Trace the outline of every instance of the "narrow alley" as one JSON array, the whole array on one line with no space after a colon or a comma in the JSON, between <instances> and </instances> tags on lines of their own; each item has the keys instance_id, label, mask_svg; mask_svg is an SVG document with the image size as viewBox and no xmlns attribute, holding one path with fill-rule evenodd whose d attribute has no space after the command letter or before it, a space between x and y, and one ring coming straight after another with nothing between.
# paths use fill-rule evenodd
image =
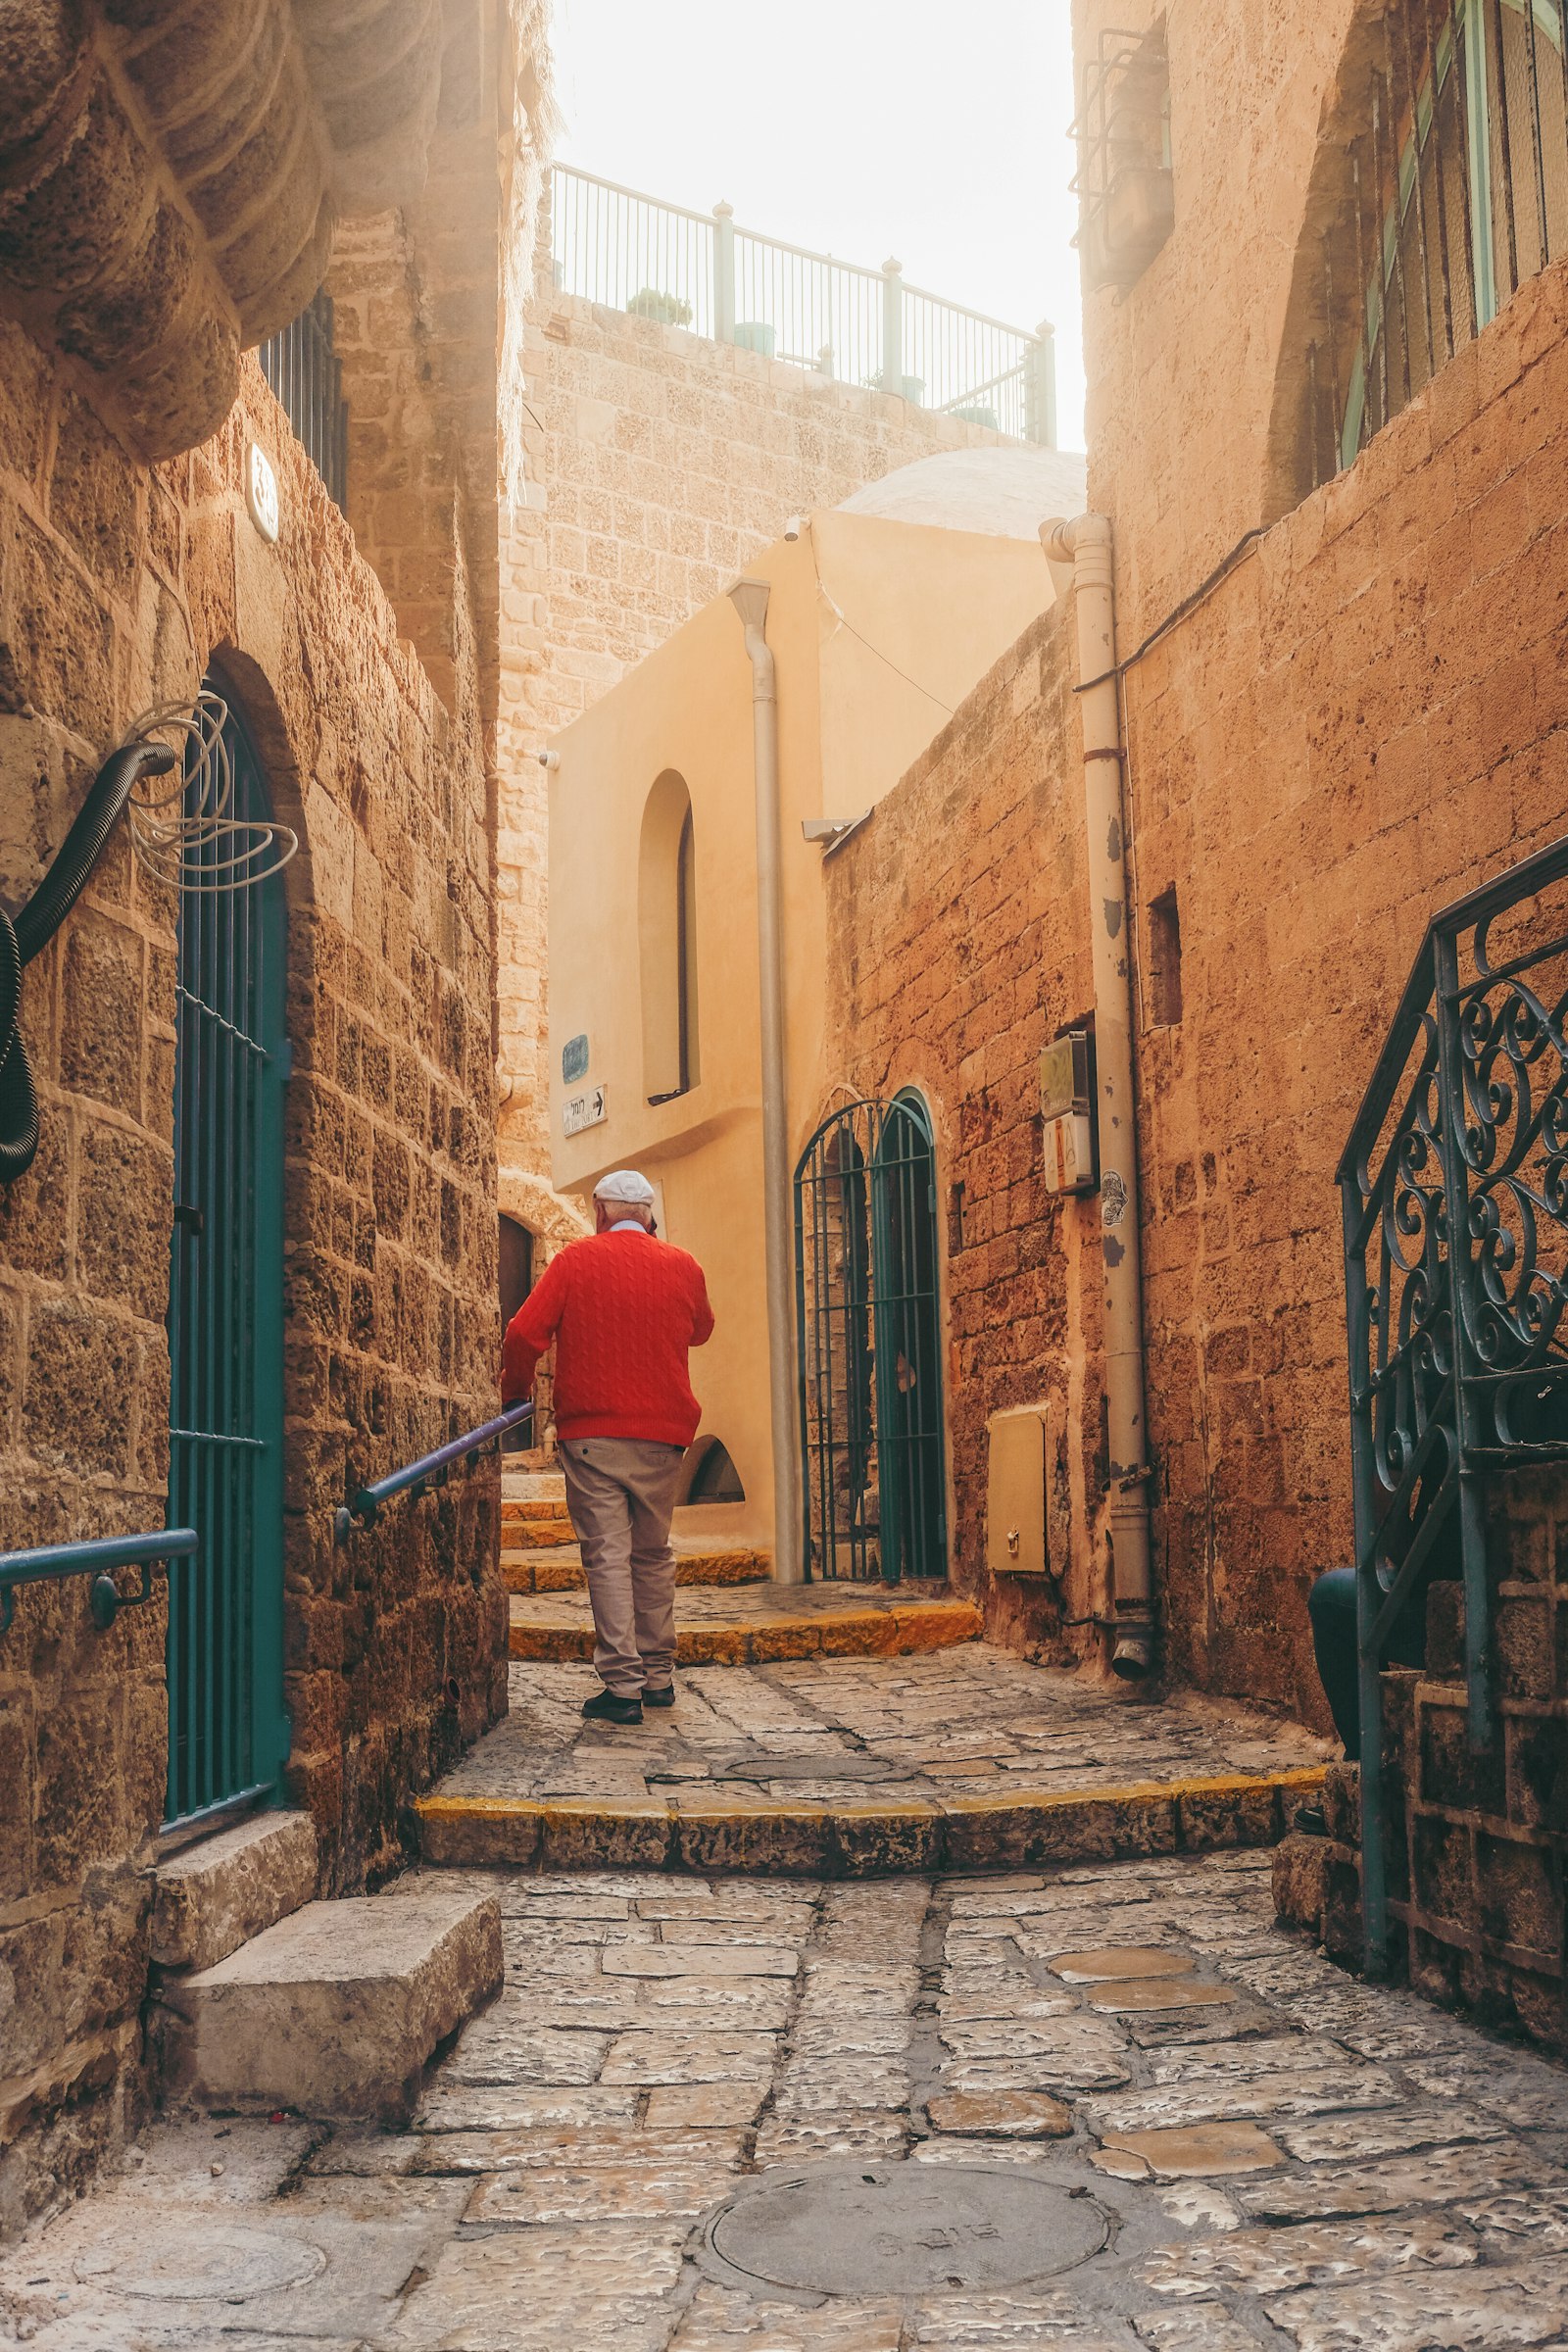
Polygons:
<instances>
[{"instance_id":1,"label":"narrow alley","mask_svg":"<svg viewBox=\"0 0 1568 2352\"><path fill-rule=\"evenodd\" d=\"M64 2215L0 2269L0 2337L47 2352L1404 2352L1415 2345L1560 2346L1568 2332L1568 2146L1560 2071L1392 1990L1363 1988L1274 1927L1266 1853L1225 1851L980 1878L897 1877L866 1884L605 1871L486 1874L506 1941L506 1985L436 2069L409 2130L330 2129L286 2118L183 2121L150 2131L117 2181Z\"/></svg>"},{"instance_id":2,"label":"narrow alley","mask_svg":"<svg viewBox=\"0 0 1568 2352\"><path fill-rule=\"evenodd\" d=\"M376 1899L392 1915L435 1886L498 1911L503 1982L431 2067L409 2122L382 2128L233 2113L156 2124L130 2151L120 2179L53 2220L0 2269L0 2339L50 2352L1339 2352L1560 2344L1568 2328L1568 2117L1559 2070L1393 1990L1360 1985L1275 1923L1269 1847L1321 1786L1324 1746L1290 1724L1184 1693L1163 1705L994 1649L947 1597L760 1585L744 1555L688 1548L681 1561L682 1645L729 1661L684 1667L670 1717L630 1730L583 1723L588 1664L540 1658L539 1583L566 1628L582 1573L553 1480L512 1476L506 1571L514 1587L510 1714L420 1805L425 1859ZM250 1945L252 1984L277 1974L288 1919Z\"/></svg>"}]
</instances>

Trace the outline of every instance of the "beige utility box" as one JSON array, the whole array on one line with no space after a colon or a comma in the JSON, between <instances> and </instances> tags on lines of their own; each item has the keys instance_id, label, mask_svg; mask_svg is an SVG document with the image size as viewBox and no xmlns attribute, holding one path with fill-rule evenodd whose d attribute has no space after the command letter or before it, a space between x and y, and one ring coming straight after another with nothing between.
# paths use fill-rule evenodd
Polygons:
<instances>
[{"instance_id":1,"label":"beige utility box","mask_svg":"<svg viewBox=\"0 0 1568 2352\"><path fill-rule=\"evenodd\" d=\"M988 1424L987 1563L991 1576L1045 1576L1059 1572L1060 1564L1051 1561L1048 1531L1052 1520L1050 1489L1052 1447L1049 1441L1048 1407L1042 1404L993 1414Z\"/></svg>"}]
</instances>

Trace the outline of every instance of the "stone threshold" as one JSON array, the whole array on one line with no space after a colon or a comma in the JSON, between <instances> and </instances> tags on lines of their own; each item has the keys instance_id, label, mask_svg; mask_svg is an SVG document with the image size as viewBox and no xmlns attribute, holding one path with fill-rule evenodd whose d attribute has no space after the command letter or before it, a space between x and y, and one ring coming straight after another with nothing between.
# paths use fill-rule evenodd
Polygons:
<instances>
[{"instance_id":1,"label":"stone threshold","mask_svg":"<svg viewBox=\"0 0 1568 2352\"><path fill-rule=\"evenodd\" d=\"M568 1545L504 1549L501 1555L503 1581L510 1592L523 1594L584 1590L586 1581L576 1542ZM714 1551L676 1552L675 1582L682 1587L748 1585L770 1581L770 1555L765 1551L739 1547Z\"/></svg>"},{"instance_id":2,"label":"stone threshold","mask_svg":"<svg viewBox=\"0 0 1568 2352\"><path fill-rule=\"evenodd\" d=\"M1322 1791L1323 1766L1260 1775L1230 1775L1102 1788L899 1802L781 1804L760 1798L675 1795L666 1800L427 1795L416 1805L424 1861L438 1867L536 1867L545 1871L640 1870L716 1874L746 1872L838 1880L899 1874L984 1875L1063 1864L1276 1844L1296 1800Z\"/></svg>"},{"instance_id":3,"label":"stone threshold","mask_svg":"<svg viewBox=\"0 0 1568 2352\"><path fill-rule=\"evenodd\" d=\"M947 1599L844 1606L808 1611L780 1607L749 1622L679 1624L675 1661L681 1666L739 1666L797 1661L812 1657L890 1657L922 1654L979 1639L984 1626L980 1610L967 1600ZM593 1627L574 1618L524 1617L514 1610L510 1630L510 1655L514 1660L533 1663L592 1663L594 1651Z\"/></svg>"}]
</instances>

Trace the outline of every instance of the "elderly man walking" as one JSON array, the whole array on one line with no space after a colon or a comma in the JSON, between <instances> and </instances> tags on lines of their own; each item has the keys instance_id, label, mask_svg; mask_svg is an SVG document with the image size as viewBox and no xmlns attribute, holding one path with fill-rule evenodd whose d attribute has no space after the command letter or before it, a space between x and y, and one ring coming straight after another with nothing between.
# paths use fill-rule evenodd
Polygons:
<instances>
[{"instance_id":1,"label":"elderly man walking","mask_svg":"<svg viewBox=\"0 0 1568 2352\"><path fill-rule=\"evenodd\" d=\"M596 1233L559 1251L505 1334L501 1395L508 1407L528 1396L540 1356L556 1338L555 1411L570 1519L580 1544L596 1631L595 1664L606 1688L582 1707L585 1718L618 1724L640 1724L644 1707L674 1704L674 1560L668 1535L684 1454L697 1431L701 1411L690 1385L687 1354L712 1335L713 1318L702 1270L693 1256L657 1239L653 1189L639 1172L623 1170L605 1176L594 1192Z\"/></svg>"}]
</instances>

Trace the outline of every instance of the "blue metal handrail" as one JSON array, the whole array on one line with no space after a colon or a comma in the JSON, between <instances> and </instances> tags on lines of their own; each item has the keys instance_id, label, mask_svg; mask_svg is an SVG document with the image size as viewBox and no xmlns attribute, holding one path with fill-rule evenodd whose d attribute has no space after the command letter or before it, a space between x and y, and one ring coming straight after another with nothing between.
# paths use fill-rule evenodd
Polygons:
<instances>
[{"instance_id":1,"label":"blue metal handrail","mask_svg":"<svg viewBox=\"0 0 1568 2352\"><path fill-rule=\"evenodd\" d=\"M1483 1753L1496 1740L1495 1672L1485 1510L1486 1480L1495 1472L1568 1458L1568 837L1560 839L1439 912L1429 923L1337 1170L1343 1215L1357 1579L1364 1924L1368 1968L1384 1965L1390 1903L1383 1806L1382 1670L1395 1621L1419 1599L1440 1544L1463 1582L1469 1744Z\"/></svg>"},{"instance_id":2,"label":"blue metal handrail","mask_svg":"<svg viewBox=\"0 0 1568 2352\"><path fill-rule=\"evenodd\" d=\"M346 1542L357 1524L368 1527L374 1523L382 1504L405 1491L416 1501L431 1486L444 1486L453 1468L494 1444L499 1447L506 1434L533 1416L532 1401L514 1406L377 1482L361 1487L351 1502L334 1513L334 1536L339 1544Z\"/></svg>"},{"instance_id":3,"label":"blue metal handrail","mask_svg":"<svg viewBox=\"0 0 1568 2352\"><path fill-rule=\"evenodd\" d=\"M152 1597L152 1570L157 1563L193 1554L199 1546L195 1529L181 1528L0 1553L0 1637L10 1630L14 1615L14 1590L23 1584L60 1580L81 1572L93 1574L89 1601L93 1622L102 1631L113 1624L120 1608L138 1605ZM122 1595L115 1585L113 1570L138 1565L143 1573L140 1592Z\"/></svg>"}]
</instances>

